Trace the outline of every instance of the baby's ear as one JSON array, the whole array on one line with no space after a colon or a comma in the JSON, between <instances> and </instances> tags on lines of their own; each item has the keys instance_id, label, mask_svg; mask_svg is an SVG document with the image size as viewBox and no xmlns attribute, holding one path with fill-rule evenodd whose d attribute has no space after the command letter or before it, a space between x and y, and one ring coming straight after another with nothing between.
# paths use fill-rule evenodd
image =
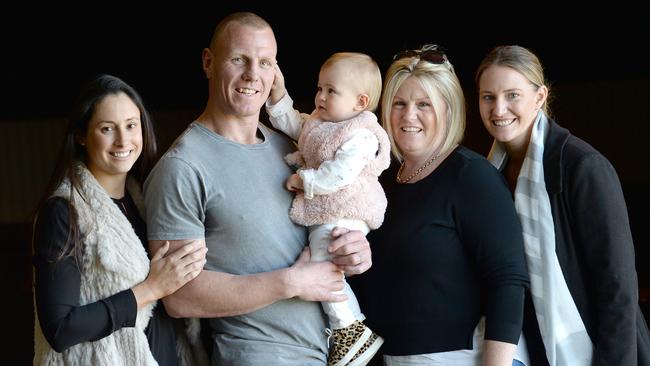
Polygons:
<instances>
[{"instance_id":1,"label":"baby's ear","mask_svg":"<svg viewBox=\"0 0 650 366\"><path fill-rule=\"evenodd\" d=\"M366 94L360 94L357 98L357 103L356 108L357 110L362 111L366 109L368 107L369 103L369 96Z\"/></svg>"}]
</instances>

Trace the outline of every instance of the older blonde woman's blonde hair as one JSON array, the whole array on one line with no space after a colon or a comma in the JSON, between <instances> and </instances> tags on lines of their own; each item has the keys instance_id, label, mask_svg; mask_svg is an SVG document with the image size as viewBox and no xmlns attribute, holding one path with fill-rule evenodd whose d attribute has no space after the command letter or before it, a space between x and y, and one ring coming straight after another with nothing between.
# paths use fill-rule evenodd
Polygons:
<instances>
[{"instance_id":1,"label":"older blonde woman's blonde hair","mask_svg":"<svg viewBox=\"0 0 650 366\"><path fill-rule=\"evenodd\" d=\"M392 130L391 111L394 98L398 90L406 80L411 77L416 78L427 94L433 104L436 121L445 121L444 130L445 136L438 154L445 154L462 141L466 124L466 107L465 100L461 85L455 73L451 64L448 60L440 64L432 63L416 56L397 59L392 63L387 71L382 99L382 124L389 137L393 154L399 161L403 160L402 153L395 142ZM438 100L442 100L446 105L436 105ZM446 109L447 113L443 116L440 112Z\"/></svg>"},{"instance_id":2,"label":"older blonde woman's blonde hair","mask_svg":"<svg viewBox=\"0 0 650 366\"><path fill-rule=\"evenodd\" d=\"M381 96L382 82L381 72L376 62L369 56L365 54L356 52L340 52L332 55L325 61L321 67L323 69L339 64L343 63L350 74L355 76L354 84L356 88L362 93L368 94L369 102L366 110L375 111L378 105Z\"/></svg>"}]
</instances>

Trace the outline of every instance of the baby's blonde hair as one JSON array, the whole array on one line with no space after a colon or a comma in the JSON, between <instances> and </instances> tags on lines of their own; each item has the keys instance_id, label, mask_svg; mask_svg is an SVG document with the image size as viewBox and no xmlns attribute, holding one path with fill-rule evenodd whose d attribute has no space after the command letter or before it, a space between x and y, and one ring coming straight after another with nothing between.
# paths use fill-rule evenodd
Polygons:
<instances>
[{"instance_id":1,"label":"baby's blonde hair","mask_svg":"<svg viewBox=\"0 0 650 366\"><path fill-rule=\"evenodd\" d=\"M369 56L363 53L351 52L340 52L332 55L321 65L321 70L340 63L345 63L351 75L353 75L357 78L356 83L356 87L363 93L367 94L369 98L369 102L366 110L371 111L375 111L378 105L381 96L382 80L380 69L375 61Z\"/></svg>"}]
</instances>

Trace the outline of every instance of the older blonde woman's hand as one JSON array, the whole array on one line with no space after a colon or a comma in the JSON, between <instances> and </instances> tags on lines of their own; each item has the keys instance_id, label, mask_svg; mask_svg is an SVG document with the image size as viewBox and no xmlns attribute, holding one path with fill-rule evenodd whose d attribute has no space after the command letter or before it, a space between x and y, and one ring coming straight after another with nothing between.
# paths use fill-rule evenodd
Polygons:
<instances>
[{"instance_id":1,"label":"older blonde woman's hand","mask_svg":"<svg viewBox=\"0 0 650 366\"><path fill-rule=\"evenodd\" d=\"M347 275L353 275L363 273L371 267L372 263L370 245L363 232L355 230L351 231L345 228L335 227L332 231L333 240L328 249L330 254L334 255L332 262L339 266Z\"/></svg>"}]
</instances>

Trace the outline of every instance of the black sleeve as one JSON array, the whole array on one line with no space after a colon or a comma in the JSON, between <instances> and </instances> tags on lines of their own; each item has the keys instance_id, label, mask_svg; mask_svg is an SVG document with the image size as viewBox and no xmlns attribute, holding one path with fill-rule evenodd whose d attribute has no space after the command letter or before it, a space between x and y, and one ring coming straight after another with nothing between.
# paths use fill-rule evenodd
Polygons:
<instances>
[{"instance_id":1,"label":"black sleeve","mask_svg":"<svg viewBox=\"0 0 650 366\"><path fill-rule=\"evenodd\" d=\"M79 343L98 340L124 327L134 327L137 315L137 304L133 292L129 289L96 302L80 306L80 293L81 275L74 256L59 257L65 248L68 236L68 202L61 198L51 198L39 212L34 234L34 252L33 263L35 268L34 291L39 324L47 341L55 351L60 352Z\"/></svg>"},{"instance_id":2,"label":"black sleeve","mask_svg":"<svg viewBox=\"0 0 650 366\"><path fill-rule=\"evenodd\" d=\"M636 365L636 318L638 303L638 291L635 267L634 247L624 198L617 174L607 159L599 154L590 154L584 156L566 172L572 221L571 229L582 254L584 253L587 275L596 285L591 304L597 317L594 342L595 349L593 365Z\"/></svg>"},{"instance_id":3,"label":"black sleeve","mask_svg":"<svg viewBox=\"0 0 650 366\"><path fill-rule=\"evenodd\" d=\"M477 159L469 161L462 172L459 192L463 195L457 215L460 233L470 256L476 264L476 273L480 280L484 299L484 310L486 317L486 328L485 339L500 341L517 344L522 329L524 294L529 282L525 259L522 229L509 191L500 173L486 161Z\"/></svg>"}]
</instances>

